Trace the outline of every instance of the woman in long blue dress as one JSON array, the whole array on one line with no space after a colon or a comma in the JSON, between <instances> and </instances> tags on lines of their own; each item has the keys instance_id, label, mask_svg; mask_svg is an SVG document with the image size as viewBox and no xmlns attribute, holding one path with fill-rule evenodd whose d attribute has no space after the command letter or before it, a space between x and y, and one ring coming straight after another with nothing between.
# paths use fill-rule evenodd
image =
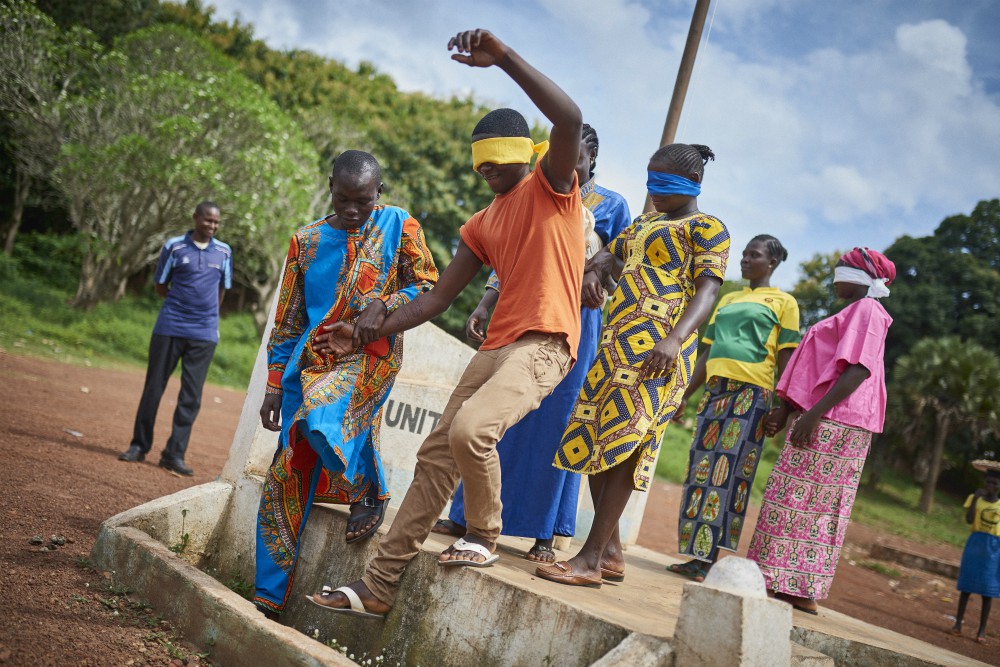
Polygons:
<instances>
[{"instance_id":1,"label":"woman in long blue dress","mask_svg":"<svg viewBox=\"0 0 1000 667\"><path fill-rule=\"evenodd\" d=\"M581 476L552 467L551 463L588 370L595 357L601 328L601 304L585 304L581 309L581 334L577 362L571 371L537 409L507 431L498 444L503 484L501 492L503 535L534 538L535 543L526 555L527 559L539 562L552 562L555 558L552 546L554 536L574 536ZM591 126L584 124L577 174L582 184L580 189L583 205L594 216L589 256L614 239L631 221L627 203L621 195L596 184L594 173L599 146L597 134ZM482 342L489 311L498 299L501 287L493 274L489 279L485 296L468 320L467 335L473 341ZM463 536L465 531L464 494L461 484L453 498L448 520L439 521L433 532Z\"/></svg>"}]
</instances>

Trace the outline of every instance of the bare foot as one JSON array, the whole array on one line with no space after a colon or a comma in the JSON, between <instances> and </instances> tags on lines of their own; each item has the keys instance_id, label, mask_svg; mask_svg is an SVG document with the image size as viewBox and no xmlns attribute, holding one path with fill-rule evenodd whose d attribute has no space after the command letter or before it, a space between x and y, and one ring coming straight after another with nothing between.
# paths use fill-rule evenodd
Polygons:
<instances>
[{"instance_id":1,"label":"bare foot","mask_svg":"<svg viewBox=\"0 0 1000 667\"><path fill-rule=\"evenodd\" d=\"M374 596L363 581L358 580L348 585L359 597L366 611L375 614L385 614L392 610L390 606L384 603ZM311 595L312 601L321 606L339 609L351 608L350 601L344 593L333 591L325 591Z\"/></svg>"},{"instance_id":2,"label":"bare foot","mask_svg":"<svg viewBox=\"0 0 1000 667\"><path fill-rule=\"evenodd\" d=\"M960 626L956 625L951 628L947 631L949 635L950 634L956 636L961 636L962 634L962 630Z\"/></svg>"},{"instance_id":3,"label":"bare foot","mask_svg":"<svg viewBox=\"0 0 1000 667\"><path fill-rule=\"evenodd\" d=\"M459 560L472 561L478 563L484 563L488 558L477 552L456 550L453 544L440 554L439 561L444 562L454 560ZM478 544L486 548L492 553L495 549L495 544L488 541L481 537L467 533L463 539L468 542Z\"/></svg>"},{"instance_id":4,"label":"bare foot","mask_svg":"<svg viewBox=\"0 0 1000 667\"><path fill-rule=\"evenodd\" d=\"M535 562L544 563L551 563L555 562L556 556L550 544L543 540L537 540L530 550L525 554L525 559Z\"/></svg>"}]
</instances>

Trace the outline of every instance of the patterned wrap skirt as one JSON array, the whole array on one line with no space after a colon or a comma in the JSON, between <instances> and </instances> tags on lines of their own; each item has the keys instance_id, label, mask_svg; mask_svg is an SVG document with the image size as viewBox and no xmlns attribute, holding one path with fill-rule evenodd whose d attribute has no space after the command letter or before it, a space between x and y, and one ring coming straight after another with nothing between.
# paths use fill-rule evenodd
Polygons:
<instances>
[{"instance_id":1,"label":"patterned wrap skirt","mask_svg":"<svg viewBox=\"0 0 1000 667\"><path fill-rule=\"evenodd\" d=\"M984 532L977 531L971 533L964 548L961 561L960 571L957 583L957 589L964 593L976 594L992 598L1000 597L1000 537Z\"/></svg>"},{"instance_id":2,"label":"patterned wrap skirt","mask_svg":"<svg viewBox=\"0 0 1000 667\"><path fill-rule=\"evenodd\" d=\"M678 524L678 544L680 554L714 563L719 549L735 551L738 545L762 448L765 421L773 392L757 385L714 375L709 381L698 410L697 427L691 447Z\"/></svg>"},{"instance_id":3,"label":"patterned wrap skirt","mask_svg":"<svg viewBox=\"0 0 1000 667\"><path fill-rule=\"evenodd\" d=\"M757 524L749 547L748 558L758 563L769 590L804 598L823 599L828 597L872 436L870 431L823 419L819 423L808 446L800 448L786 442L766 485Z\"/></svg>"}]
</instances>

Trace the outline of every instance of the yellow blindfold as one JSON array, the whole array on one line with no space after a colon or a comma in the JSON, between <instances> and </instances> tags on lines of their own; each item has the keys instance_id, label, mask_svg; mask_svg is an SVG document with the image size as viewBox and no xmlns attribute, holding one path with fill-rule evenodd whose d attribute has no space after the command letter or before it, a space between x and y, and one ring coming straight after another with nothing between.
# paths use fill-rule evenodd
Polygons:
<instances>
[{"instance_id":1,"label":"yellow blindfold","mask_svg":"<svg viewBox=\"0 0 1000 667\"><path fill-rule=\"evenodd\" d=\"M530 163L532 155L537 153L540 160L548 149L549 142L545 141L535 144L528 137L495 137L472 142L473 169L477 171L481 164L488 162L496 164L523 164Z\"/></svg>"}]
</instances>

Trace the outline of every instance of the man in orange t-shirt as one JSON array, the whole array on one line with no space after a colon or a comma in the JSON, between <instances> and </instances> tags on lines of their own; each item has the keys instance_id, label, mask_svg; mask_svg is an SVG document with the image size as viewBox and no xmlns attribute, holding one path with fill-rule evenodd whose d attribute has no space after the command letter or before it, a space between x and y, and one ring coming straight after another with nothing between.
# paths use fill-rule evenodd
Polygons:
<instances>
[{"instance_id":1,"label":"man in orange t-shirt","mask_svg":"<svg viewBox=\"0 0 1000 667\"><path fill-rule=\"evenodd\" d=\"M464 482L468 534L440 555L439 565L490 566L498 557L493 553L501 530L500 467L495 445L505 431L538 405L566 375L575 359L580 333L580 286L583 272L584 240L581 224L582 207L575 170L581 137L582 119L578 106L557 86L488 31L477 30L460 33L448 42L455 61L474 67L498 66L518 84L552 123L550 147L532 144L524 116L510 109L494 109L479 122L472 134L473 166L496 195L494 201L464 224L457 253L434 287L371 326L331 323L317 337L318 349L343 354L387 335L418 326L443 312L486 263L494 267L504 287L492 319L487 338L469 364L435 428L418 450L414 477L389 530L361 580L334 590L326 588L309 599L330 610L382 618L394 604L401 575L440 515L460 480ZM542 152L534 170L529 167L533 153Z\"/></svg>"}]
</instances>

